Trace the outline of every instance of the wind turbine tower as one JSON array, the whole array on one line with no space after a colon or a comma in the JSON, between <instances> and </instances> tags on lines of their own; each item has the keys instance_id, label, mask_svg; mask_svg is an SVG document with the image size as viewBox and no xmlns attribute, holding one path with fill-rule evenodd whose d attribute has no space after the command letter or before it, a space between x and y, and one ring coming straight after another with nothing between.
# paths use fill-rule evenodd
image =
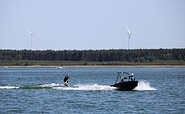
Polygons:
<instances>
[{"instance_id":1,"label":"wind turbine tower","mask_svg":"<svg viewBox=\"0 0 185 114\"><path fill-rule=\"evenodd\" d=\"M132 34L129 29L127 26L127 28L128 40L128 49L130 49L130 42L131 34Z\"/></svg>"},{"instance_id":2,"label":"wind turbine tower","mask_svg":"<svg viewBox=\"0 0 185 114\"><path fill-rule=\"evenodd\" d=\"M32 33L28 28L27 30L31 37L31 51L32 49L32 42L33 38L36 33Z\"/></svg>"}]
</instances>

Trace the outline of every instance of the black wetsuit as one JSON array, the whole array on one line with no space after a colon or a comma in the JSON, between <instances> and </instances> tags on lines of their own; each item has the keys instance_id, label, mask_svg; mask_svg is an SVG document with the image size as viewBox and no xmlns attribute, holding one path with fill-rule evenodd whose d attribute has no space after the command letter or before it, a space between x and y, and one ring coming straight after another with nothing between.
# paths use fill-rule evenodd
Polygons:
<instances>
[{"instance_id":1,"label":"black wetsuit","mask_svg":"<svg viewBox=\"0 0 185 114\"><path fill-rule=\"evenodd\" d=\"M64 83L67 82L68 83L69 76L65 76L64 79Z\"/></svg>"}]
</instances>

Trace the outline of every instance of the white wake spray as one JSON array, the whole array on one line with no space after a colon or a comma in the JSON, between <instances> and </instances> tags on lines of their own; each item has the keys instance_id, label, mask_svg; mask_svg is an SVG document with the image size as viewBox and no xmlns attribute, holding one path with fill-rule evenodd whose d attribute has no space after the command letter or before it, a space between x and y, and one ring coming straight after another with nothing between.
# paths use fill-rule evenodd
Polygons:
<instances>
[{"instance_id":1,"label":"white wake spray","mask_svg":"<svg viewBox=\"0 0 185 114\"><path fill-rule=\"evenodd\" d=\"M0 86L0 89L18 89L20 87L12 86Z\"/></svg>"},{"instance_id":2,"label":"white wake spray","mask_svg":"<svg viewBox=\"0 0 185 114\"><path fill-rule=\"evenodd\" d=\"M151 86L149 82L141 80L138 82L138 86L133 90L142 90L140 91L145 90L157 90L157 89Z\"/></svg>"},{"instance_id":3,"label":"white wake spray","mask_svg":"<svg viewBox=\"0 0 185 114\"><path fill-rule=\"evenodd\" d=\"M104 85L92 84L93 85L87 84L76 84L78 85L74 85L73 87L55 87L54 89L70 90L88 90L86 91L93 90L111 90L115 89L115 88L108 85Z\"/></svg>"},{"instance_id":4,"label":"white wake spray","mask_svg":"<svg viewBox=\"0 0 185 114\"><path fill-rule=\"evenodd\" d=\"M52 89L67 90L81 90L85 91L100 90L116 90L116 87L111 87L110 85L106 85L92 84L79 84L67 87L62 84L56 83L58 84L54 83L49 84L38 85L30 86L23 86L17 87L19 86L0 86L0 89L39 89L37 88L42 89ZM133 90L141 91L146 90L157 90L157 89L151 86L149 82L141 80L138 82L138 86Z\"/></svg>"}]
</instances>

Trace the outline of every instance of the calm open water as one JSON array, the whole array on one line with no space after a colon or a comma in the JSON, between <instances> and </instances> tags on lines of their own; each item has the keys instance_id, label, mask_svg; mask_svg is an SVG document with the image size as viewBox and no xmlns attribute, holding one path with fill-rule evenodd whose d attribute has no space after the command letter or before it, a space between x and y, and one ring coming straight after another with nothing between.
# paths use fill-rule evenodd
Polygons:
<instances>
[{"instance_id":1,"label":"calm open water","mask_svg":"<svg viewBox=\"0 0 185 114\"><path fill-rule=\"evenodd\" d=\"M164 114L175 113L181 114L185 113L185 68L61 68L63 69L57 68L0 68L0 113L8 113L12 114L17 113L42 113L46 114L50 113L61 114L71 114L75 113L86 114L112 114L119 113L117 114L130 113L166 113ZM139 80L139 84L137 88L133 91L119 91L114 88L109 86L115 82L117 74L116 73L122 71L133 72L137 80ZM63 78L65 74L70 74L70 87L63 87Z\"/></svg>"}]
</instances>

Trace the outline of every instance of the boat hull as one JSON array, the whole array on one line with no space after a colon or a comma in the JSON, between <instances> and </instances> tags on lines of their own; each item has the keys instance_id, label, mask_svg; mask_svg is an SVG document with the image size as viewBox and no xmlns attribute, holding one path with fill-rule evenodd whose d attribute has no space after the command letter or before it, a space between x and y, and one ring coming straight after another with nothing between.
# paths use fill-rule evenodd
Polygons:
<instances>
[{"instance_id":1,"label":"boat hull","mask_svg":"<svg viewBox=\"0 0 185 114\"><path fill-rule=\"evenodd\" d=\"M138 81L124 81L126 82L122 82L116 83L110 86L115 87L119 90L128 90L128 91L132 90L136 87L138 86Z\"/></svg>"}]
</instances>

